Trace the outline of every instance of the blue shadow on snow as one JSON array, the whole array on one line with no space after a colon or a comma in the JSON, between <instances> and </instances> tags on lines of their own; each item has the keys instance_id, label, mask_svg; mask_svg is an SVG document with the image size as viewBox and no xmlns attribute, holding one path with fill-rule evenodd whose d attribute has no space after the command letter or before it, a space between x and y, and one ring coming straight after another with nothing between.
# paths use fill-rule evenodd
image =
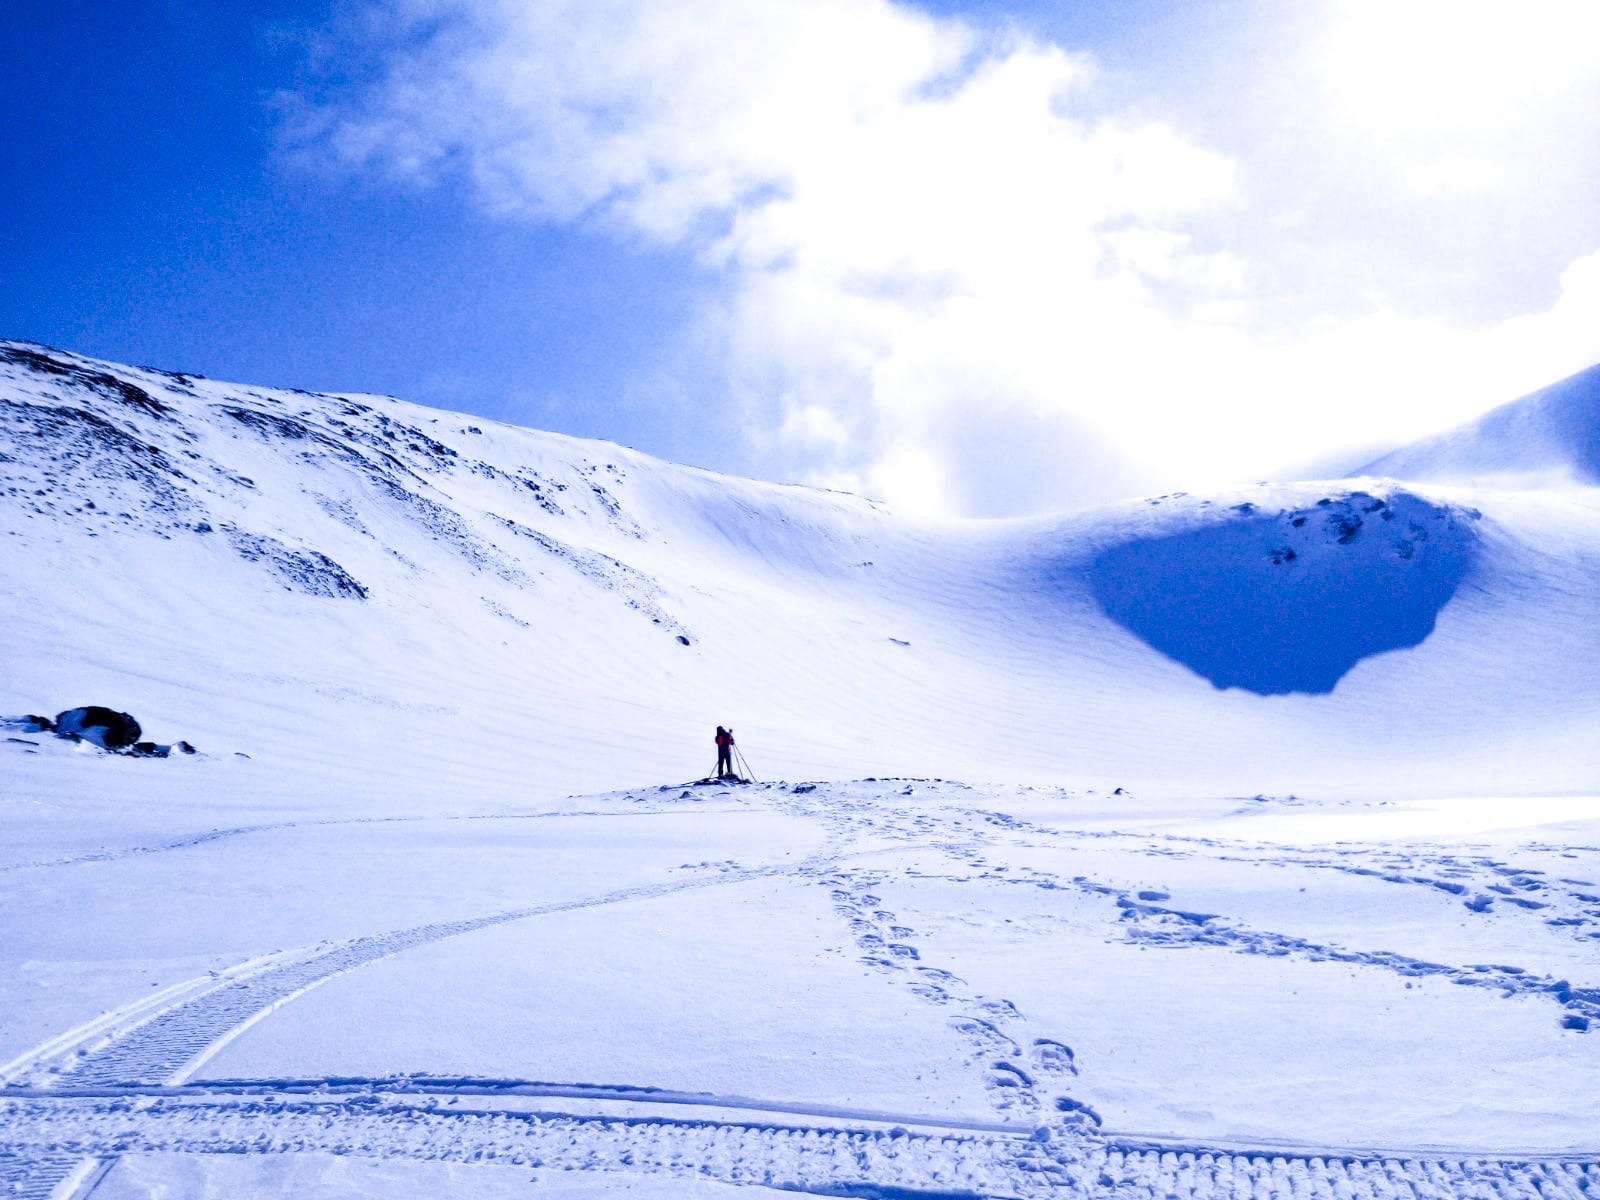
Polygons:
<instances>
[{"instance_id":1,"label":"blue shadow on snow","mask_svg":"<svg viewBox=\"0 0 1600 1200\"><path fill-rule=\"evenodd\" d=\"M1362 658L1416 646L1433 633L1437 615L1453 597L1478 550L1477 512L1438 505L1401 491L1385 498L1358 491L1268 516L1249 503L1211 516L1213 524L1186 532L1136 539L1107 549L1092 561L1090 582L1095 599L1106 614L1160 652L1222 688L1240 688L1257 694L1328 693Z\"/></svg>"}]
</instances>

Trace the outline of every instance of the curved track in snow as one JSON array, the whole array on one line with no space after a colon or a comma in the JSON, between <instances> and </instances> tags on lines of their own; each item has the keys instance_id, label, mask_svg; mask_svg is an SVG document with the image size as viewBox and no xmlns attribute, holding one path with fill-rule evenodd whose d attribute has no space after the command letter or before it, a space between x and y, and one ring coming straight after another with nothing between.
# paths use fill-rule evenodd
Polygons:
<instances>
[{"instance_id":1,"label":"curved track in snow","mask_svg":"<svg viewBox=\"0 0 1600 1200\"><path fill-rule=\"evenodd\" d=\"M128 858L177 852L231 839L278 831L345 826L393 825L481 821L527 821L581 818L618 818L671 814L674 810L666 808L634 808L626 811L558 810L524 813L480 813L332 818L311 818L215 828L156 843L105 847L59 858L0 863L0 872L43 869L122 861Z\"/></svg>"},{"instance_id":2,"label":"curved track in snow","mask_svg":"<svg viewBox=\"0 0 1600 1200\"><path fill-rule=\"evenodd\" d=\"M1091 1128L1090 1110L1067 1111L1056 1091L1077 1074L1069 1048L1050 1039L1026 1037L1013 1007L920 960L909 919L882 908L873 872L844 865L875 850L849 851L861 819L892 845L932 844L957 857L1017 823L1002 814L971 810L864 816L840 799L781 794L780 804L823 825L827 844L802 862L750 867L711 877L669 881L382 933L261 959L140 1001L52 1042L4 1069L12 1084L0 1088L0 1196L85 1196L121 1154L320 1153L381 1159L467 1162L717 1180L837 1196L1020 1197L1067 1194L1131 1197L1600 1197L1600 1152L1549 1154L1204 1142ZM1001 1120L981 1121L847 1109L794 1101L516 1080L425 1077L189 1081L208 1059L263 1016L327 980L414 947L540 915L662 897L686 891L781 875L826 887L864 962L931 1005L948 1007L952 1025L971 1043L974 1065L993 1075L990 1090Z\"/></svg>"},{"instance_id":3,"label":"curved track in snow","mask_svg":"<svg viewBox=\"0 0 1600 1200\"><path fill-rule=\"evenodd\" d=\"M829 868L840 859L839 840L831 837L823 849L799 863L749 868L716 876L636 886L589 897L523 907L458 921L437 922L369 936L297 954L271 956L210 983L199 981L168 990L181 998L166 1007L154 1007L145 999L60 1038L8 1065L6 1076L13 1080L30 1078L48 1063L56 1063L47 1091L117 1086L173 1085L183 1082L225 1045L274 1009L336 976L398 953L442 939L546 914L634 901L772 876L816 874ZM46 1197L83 1166L79 1147L30 1147L24 1135L24 1110L11 1109L0 1126L0 1195Z\"/></svg>"},{"instance_id":4,"label":"curved track in snow","mask_svg":"<svg viewBox=\"0 0 1600 1200\"><path fill-rule=\"evenodd\" d=\"M716 876L642 885L578 899L526 906L469 919L431 923L359 938L292 956L275 956L259 969L225 979L123 1029L73 1046L58 1039L45 1050L12 1064L7 1074L13 1079L24 1078L45 1060L71 1053L74 1059L53 1076L56 1086L71 1087L182 1082L245 1027L282 1004L336 976L403 951L451 937L542 915L647 899L774 876L816 874L836 863L838 852L831 846L798 864L747 868ZM95 1023L96 1030L108 1027L107 1019Z\"/></svg>"}]
</instances>

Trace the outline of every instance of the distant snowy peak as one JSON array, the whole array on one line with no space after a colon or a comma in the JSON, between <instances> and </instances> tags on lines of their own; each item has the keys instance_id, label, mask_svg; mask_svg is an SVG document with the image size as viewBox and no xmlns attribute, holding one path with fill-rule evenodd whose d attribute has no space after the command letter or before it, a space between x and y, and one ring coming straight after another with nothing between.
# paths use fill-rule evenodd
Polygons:
<instances>
[{"instance_id":1,"label":"distant snowy peak","mask_svg":"<svg viewBox=\"0 0 1600 1200\"><path fill-rule=\"evenodd\" d=\"M1392 452L1353 473L1359 476L1379 476L1436 483L1540 487L1567 483L1600 486L1600 364L1501 407L1475 421Z\"/></svg>"}]
</instances>

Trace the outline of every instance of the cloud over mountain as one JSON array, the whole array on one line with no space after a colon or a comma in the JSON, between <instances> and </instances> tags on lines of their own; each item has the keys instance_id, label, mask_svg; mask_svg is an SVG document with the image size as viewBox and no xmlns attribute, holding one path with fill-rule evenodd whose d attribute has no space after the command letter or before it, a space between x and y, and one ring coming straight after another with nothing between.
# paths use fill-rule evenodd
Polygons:
<instances>
[{"instance_id":1,"label":"cloud over mountain","mask_svg":"<svg viewBox=\"0 0 1600 1200\"><path fill-rule=\"evenodd\" d=\"M1547 313L1477 330L1395 311L1379 298L1365 314L1328 315L1287 336L1267 333L1277 296L1263 281L1259 242L1237 228L1272 216L1253 209L1249 165L1149 111L1113 103L1091 59L1016 33L995 34L879 0L648 5L629 0L529 6L504 0L410 0L381 7L357 44L380 65L373 79L300 109L299 144L424 185L461 180L486 209L507 218L590 225L625 240L691 249L720 282L690 353L698 388L723 394L764 472L863 490L909 507L995 515L1042 511L1177 484L1258 477L1282 462L1338 446L1413 438L1528 385L1531 361L1588 362L1600 297L1575 282Z\"/></svg>"}]
</instances>

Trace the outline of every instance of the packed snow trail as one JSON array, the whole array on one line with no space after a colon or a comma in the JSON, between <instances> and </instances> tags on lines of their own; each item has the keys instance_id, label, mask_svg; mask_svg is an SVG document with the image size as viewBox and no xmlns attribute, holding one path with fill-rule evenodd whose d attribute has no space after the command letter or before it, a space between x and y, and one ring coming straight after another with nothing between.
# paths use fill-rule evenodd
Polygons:
<instances>
[{"instance_id":1,"label":"packed snow trail","mask_svg":"<svg viewBox=\"0 0 1600 1200\"><path fill-rule=\"evenodd\" d=\"M54 1077L69 1088L151 1080L181 1080L200 1067L211 1054L274 1009L339 974L431 941L547 913L642 899L700 887L716 886L768 873L760 870L731 878L696 880L630 889L570 903L537 906L467 921L447 922L357 940L334 949L292 959L224 983L154 1015L87 1053L80 1051L77 1061ZM9 1118L0 1129L0 1185L10 1185L16 1194L47 1196L79 1167L79 1161L54 1153L31 1154L17 1151Z\"/></svg>"},{"instance_id":2,"label":"packed snow trail","mask_svg":"<svg viewBox=\"0 0 1600 1200\"><path fill-rule=\"evenodd\" d=\"M1230 1200L1245 1195L1476 1200L1575 1200L1600 1194L1600 1160L1578 1157L1503 1158L1289 1151L1242 1152L1196 1146L1151 1146L1057 1128L1003 1135L854 1126L807 1125L440 1106L453 1098L443 1091L433 1095L364 1094L339 1101L250 1091L234 1098L68 1099L7 1100L8 1148L0 1157L0 1184L11 1183L17 1195L48 1195L8 1166L8 1155L34 1155L65 1178L63 1150L77 1155L321 1153L395 1159L513 1164L553 1170L697 1178L835 1196L957 1198L1093 1195L1170 1200Z\"/></svg>"},{"instance_id":3,"label":"packed snow trail","mask_svg":"<svg viewBox=\"0 0 1600 1200\"><path fill-rule=\"evenodd\" d=\"M385 825L427 822L548 820L580 817L613 818L670 813L672 809L656 808L614 812L560 809L527 813L503 812L334 818L291 820L210 829L152 844L108 847L57 858L0 863L0 872L5 872L118 861L131 857L179 852L225 840L278 831L341 826Z\"/></svg>"},{"instance_id":4,"label":"packed snow trail","mask_svg":"<svg viewBox=\"0 0 1600 1200\"><path fill-rule=\"evenodd\" d=\"M8 1074L16 1079L70 1053L74 1059L52 1077L66 1087L150 1081L177 1082L189 1076L227 1042L274 1009L339 974L432 941L550 913L633 901L778 874L818 872L836 860L836 848L830 848L793 866L756 868L721 876L630 888L574 901L532 906L463 921L443 922L357 939L333 948L297 955L271 956L261 968L227 979L147 1018L141 1014L131 1027L100 1036L98 1021L86 1047L56 1040L31 1058L12 1063ZM53 1153L30 1155L9 1149L9 1120L0 1134L0 1183L20 1195L46 1195L80 1168L80 1161ZM258 831L260 826L186 839L156 848L136 848L130 853L185 848L219 837ZM70 862L102 860L116 855L95 855ZM146 1000L130 1007L142 1009Z\"/></svg>"}]
</instances>

